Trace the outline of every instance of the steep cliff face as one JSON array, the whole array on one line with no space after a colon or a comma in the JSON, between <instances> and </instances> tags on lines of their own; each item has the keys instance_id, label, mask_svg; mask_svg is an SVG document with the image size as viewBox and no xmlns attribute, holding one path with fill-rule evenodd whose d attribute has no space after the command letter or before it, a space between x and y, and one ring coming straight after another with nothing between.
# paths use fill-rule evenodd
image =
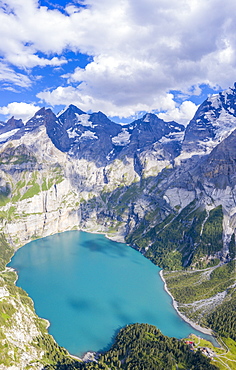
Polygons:
<instances>
[{"instance_id":1,"label":"steep cliff face","mask_svg":"<svg viewBox=\"0 0 236 370\"><path fill-rule=\"evenodd\" d=\"M106 233L110 238L128 242L160 266L172 269L203 267L215 265L234 257L230 252L236 224L235 175L236 112L236 89L232 89L209 99L200 106L195 116L186 129L175 122L164 122L152 114L146 114L143 118L123 126L110 121L102 112L87 114L73 105L57 116L49 109L42 109L24 125L21 120L12 119L0 126L0 231L9 245L16 249L33 239L72 229L83 229L89 231ZM21 313L14 316L9 327L5 325L3 343L16 346L23 359L25 349L43 331L32 324L33 311L26 313L26 308L13 300L8 290L3 286L1 301L7 302ZM16 322L25 344L22 350L16 339L11 339L17 331L13 329ZM40 352L33 350L27 362L42 358ZM27 324L34 331L29 337L23 335ZM6 263L10 252L1 258ZM43 360L31 368L40 368Z\"/></svg>"}]
</instances>

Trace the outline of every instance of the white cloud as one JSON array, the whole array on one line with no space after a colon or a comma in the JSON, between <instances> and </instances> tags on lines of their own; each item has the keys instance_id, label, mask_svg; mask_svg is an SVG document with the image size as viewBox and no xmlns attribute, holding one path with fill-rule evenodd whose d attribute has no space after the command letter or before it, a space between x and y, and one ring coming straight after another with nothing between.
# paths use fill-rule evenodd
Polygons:
<instances>
[{"instance_id":1,"label":"white cloud","mask_svg":"<svg viewBox=\"0 0 236 370\"><path fill-rule=\"evenodd\" d=\"M56 57L50 58L50 53L61 53L63 48L67 47L67 41L68 33L65 28L70 19L57 10L49 10L45 7L38 7L38 2L33 0L8 0L8 4L7 11L3 8L0 2L0 32L1 36L0 53L7 61L18 67L31 68L35 66L60 65L66 61ZM48 58L36 55L37 52L47 53Z\"/></svg>"},{"instance_id":2,"label":"white cloud","mask_svg":"<svg viewBox=\"0 0 236 370\"><path fill-rule=\"evenodd\" d=\"M9 54L8 57L8 61L13 64L21 68L32 68L36 66L44 67L47 66L54 66L52 67L60 66L68 62L64 58L60 58L54 57L51 59L44 58L40 58L36 55L25 53L21 53L16 55L14 54Z\"/></svg>"},{"instance_id":3,"label":"white cloud","mask_svg":"<svg viewBox=\"0 0 236 370\"><path fill-rule=\"evenodd\" d=\"M0 108L0 114L4 115L8 118L12 117L13 116L17 119L21 119L25 122L33 116L40 108L40 107L33 105L35 104L30 104L22 102L21 103L15 102L11 103L10 102L7 106L1 107Z\"/></svg>"},{"instance_id":4,"label":"white cloud","mask_svg":"<svg viewBox=\"0 0 236 370\"><path fill-rule=\"evenodd\" d=\"M152 99L152 102L146 101L138 103L134 100L134 102L128 101L118 105L114 101L110 100L105 96L98 97L100 96L94 97L92 94L86 93L86 84L84 87L83 84L76 88L71 86L65 87L59 87L51 91L44 91L37 94L37 96L42 102L44 101L53 106L58 105L66 105L73 104L80 108L81 110L86 111L92 110L93 111L103 111L106 115L110 116L129 117L136 114L136 112L145 111L163 110L174 109L175 106L174 97L172 94L168 94L158 95Z\"/></svg>"},{"instance_id":5,"label":"white cloud","mask_svg":"<svg viewBox=\"0 0 236 370\"><path fill-rule=\"evenodd\" d=\"M169 114L179 116L184 121L188 114L183 107L194 108L190 102L177 108L169 91L176 90L189 95L198 93L200 84L207 84L212 87L219 86L226 88L234 83L236 68L236 24L233 17L236 12L236 0L227 0L222 7L222 0L112 0L84 0L85 8L79 8L75 4L68 4L66 8L67 14L60 12L59 8L52 10L39 6L37 0L8 0L5 7L0 3L0 32L1 36L0 53L5 61L21 68L32 68L36 66L59 66L66 62L62 55L65 50L86 53L94 57L85 69L77 68L66 75L64 87L56 86L54 90L42 91L37 96L51 104L65 104L78 102L82 109L102 110L118 115L126 116L138 110L167 110ZM10 75L13 83L20 85L20 72ZM29 77L22 72L22 83L26 86L30 84Z\"/></svg>"},{"instance_id":6,"label":"white cloud","mask_svg":"<svg viewBox=\"0 0 236 370\"><path fill-rule=\"evenodd\" d=\"M179 106L177 106L173 109L171 109L165 112L157 114L159 115L157 116L165 121L171 121L173 120L186 126L188 123L193 117L198 107L197 105L190 101L185 101Z\"/></svg>"},{"instance_id":7,"label":"white cloud","mask_svg":"<svg viewBox=\"0 0 236 370\"><path fill-rule=\"evenodd\" d=\"M31 81L29 77L28 76L21 73L17 72L12 68L8 66L4 63L0 61L0 81L2 81L4 83L8 84L10 83L16 85L14 86L19 86L25 88L29 87L31 85ZM6 87L7 89L7 84Z\"/></svg>"}]
</instances>

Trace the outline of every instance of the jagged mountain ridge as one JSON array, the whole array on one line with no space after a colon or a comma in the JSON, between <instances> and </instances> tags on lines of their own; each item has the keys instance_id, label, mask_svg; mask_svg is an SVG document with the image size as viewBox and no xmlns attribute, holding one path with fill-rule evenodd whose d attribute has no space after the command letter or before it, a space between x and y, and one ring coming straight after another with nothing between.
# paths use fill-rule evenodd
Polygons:
<instances>
[{"instance_id":1,"label":"jagged mountain ridge","mask_svg":"<svg viewBox=\"0 0 236 370\"><path fill-rule=\"evenodd\" d=\"M141 119L135 121L127 125L121 125L113 122L106 117L102 112L87 114L82 111L73 105L70 105L67 110L57 116L49 109L41 108L24 126L21 120L15 120L13 116L4 126L0 127L0 141L4 142L21 138L25 134L34 130L43 125L46 127L48 135L56 147L63 152L67 152L71 156L78 158L85 158L103 166L115 159L127 155L133 156L136 151L142 152L146 149L151 148L151 145L165 138L168 143L173 139L178 142L179 140L178 135L183 134L184 126L174 122L165 122L153 114L147 114ZM174 157L178 151L176 148L172 148L164 142L162 147L166 147L171 156ZM4 136L3 134L9 132Z\"/></svg>"},{"instance_id":2,"label":"jagged mountain ridge","mask_svg":"<svg viewBox=\"0 0 236 370\"><path fill-rule=\"evenodd\" d=\"M65 111L56 115L49 109L42 108L24 125L22 120L15 120L13 116L7 123L2 123L0 127L0 142L17 139L26 133L35 129L41 125L45 125L49 136L58 149L78 158L87 156L88 160L99 161L103 165L121 156L120 152L125 155L131 155L136 151L142 151L148 148L154 150L153 144L159 143L167 152L171 153L172 159L181 155L177 161L190 158L194 155L202 155L209 154L211 150L232 132L236 128L235 99L236 91L235 87L208 98L198 109L195 115L186 128L175 122L165 122L153 114L146 114L140 119L126 125L122 125L112 122L101 112L88 114L71 104ZM95 153L87 153L93 149Z\"/></svg>"}]
</instances>

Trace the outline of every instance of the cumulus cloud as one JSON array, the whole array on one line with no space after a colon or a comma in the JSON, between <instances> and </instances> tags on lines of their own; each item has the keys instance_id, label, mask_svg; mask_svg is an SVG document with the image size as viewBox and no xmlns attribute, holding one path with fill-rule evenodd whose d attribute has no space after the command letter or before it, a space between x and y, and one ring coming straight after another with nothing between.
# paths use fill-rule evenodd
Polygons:
<instances>
[{"instance_id":1,"label":"cumulus cloud","mask_svg":"<svg viewBox=\"0 0 236 370\"><path fill-rule=\"evenodd\" d=\"M0 114L7 116L9 118L13 116L17 119L21 119L25 122L33 116L33 115L41 108L33 104L30 104L22 102L18 103L19 102L12 102L13 103L9 103L7 106L1 107L0 108Z\"/></svg>"},{"instance_id":2,"label":"cumulus cloud","mask_svg":"<svg viewBox=\"0 0 236 370\"><path fill-rule=\"evenodd\" d=\"M125 117L129 117L140 111L150 111L148 112L159 110L171 110L175 108L174 96L170 94L157 95L156 98L152 98L152 102L143 100L142 102L138 103L135 100L132 104L131 100L118 105L110 99L110 100L103 96L99 96L95 97L92 94L86 93L86 89L84 89L80 84L81 88L76 88L71 86L63 87L59 87L51 91L44 91L37 94L37 96L42 102L46 102L52 106L59 105L65 105L74 104L82 110L87 111L91 110L93 111L97 111L101 110L107 115L111 117L115 116L119 116L121 118Z\"/></svg>"},{"instance_id":3,"label":"cumulus cloud","mask_svg":"<svg viewBox=\"0 0 236 370\"><path fill-rule=\"evenodd\" d=\"M201 84L206 84L213 88L217 86L224 88L231 86L235 80L236 54L236 24L233 17L236 12L236 1L227 0L222 8L221 0L112 0L83 0L83 7L76 6L79 2L68 4L64 12L39 5L36 0L9 0L5 3L0 0L0 31L1 37L0 54L9 65L14 65L22 69L37 66L61 66L67 61L62 57L65 51L88 54L93 57L85 68L77 67L65 75L63 87L54 84L54 88L37 93L39 98L50 104L64 104L76 102L85 109L98 109L118 115L127 116L132 112L144 109L149 110L166 110L166 115L178 115L184 121L188 114L186 108L193 112L195 106L189 102L184 105L177 107L170 92L176 90L188 95L195 94ZM23 84L30 84L26 74ZM20 83L16 74L15 83Z\"/></svg>"},{"instance_id":4,"label":"cumulus cloud","mask_svg":"<svg viewBox=\"0 0 236 370\"><path fill-rule=\"evenodd\" d=\"M158 114L158 117L164 120L165 121L171 121L173 120L186 126L188 123L193 117L198 107L197 105L190 101L184 101L183 103L173 109L168 110L167 112L163 112Z\"/></svg>"},{"instance_id":5,"label":"cumulus cloud","mask_svg":"<svg viewBox=\"0 0 236 370\"><path fill-rule=\"evenodd\" d=\"M50 58L51 53L61 53L63 48L67 47L68 42L67 38L68 34L66 30L67 17L57 10L49 10L45 7L38 7L37 1L31 0L8 0L7 6L0 2L0 31L1 37L0 50L0 54L8 62L18 67L25 68L31 68L35 66L60 65L66 61L56 57ZM36 52L46 53L49 57L38 56Z\"/></svg>"}]
</instances>

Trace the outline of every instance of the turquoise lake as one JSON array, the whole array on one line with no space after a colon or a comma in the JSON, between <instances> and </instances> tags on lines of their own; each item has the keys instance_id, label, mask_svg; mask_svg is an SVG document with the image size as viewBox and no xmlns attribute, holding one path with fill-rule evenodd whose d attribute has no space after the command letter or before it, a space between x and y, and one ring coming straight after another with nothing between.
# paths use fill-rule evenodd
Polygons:
<instances>
[{"instance_id":1,"label":"turquoise lake","mask_svg":"<svg viewBox=\"0 0 236 370\"><path fill-rule=\"evenodd\" d=\"M108 349L112 343L114 336L120 328L131 323L146 323L155 325L166 335L182 338L194 333L208 339L213 338L195 330L178 316L172 305L171 297L164 291L163 283L159 275L160 268L154 265L139 253L125 244L114 242L101 235L75 231L70 231L33 241L18 250L9 265L18 271L19 277L16 285L24 288L34 301L37 314L50 321L49 331L60 345L64 347L72 354L80 356L87 351L97 351Z\"/></svg>"}]
</instances>

